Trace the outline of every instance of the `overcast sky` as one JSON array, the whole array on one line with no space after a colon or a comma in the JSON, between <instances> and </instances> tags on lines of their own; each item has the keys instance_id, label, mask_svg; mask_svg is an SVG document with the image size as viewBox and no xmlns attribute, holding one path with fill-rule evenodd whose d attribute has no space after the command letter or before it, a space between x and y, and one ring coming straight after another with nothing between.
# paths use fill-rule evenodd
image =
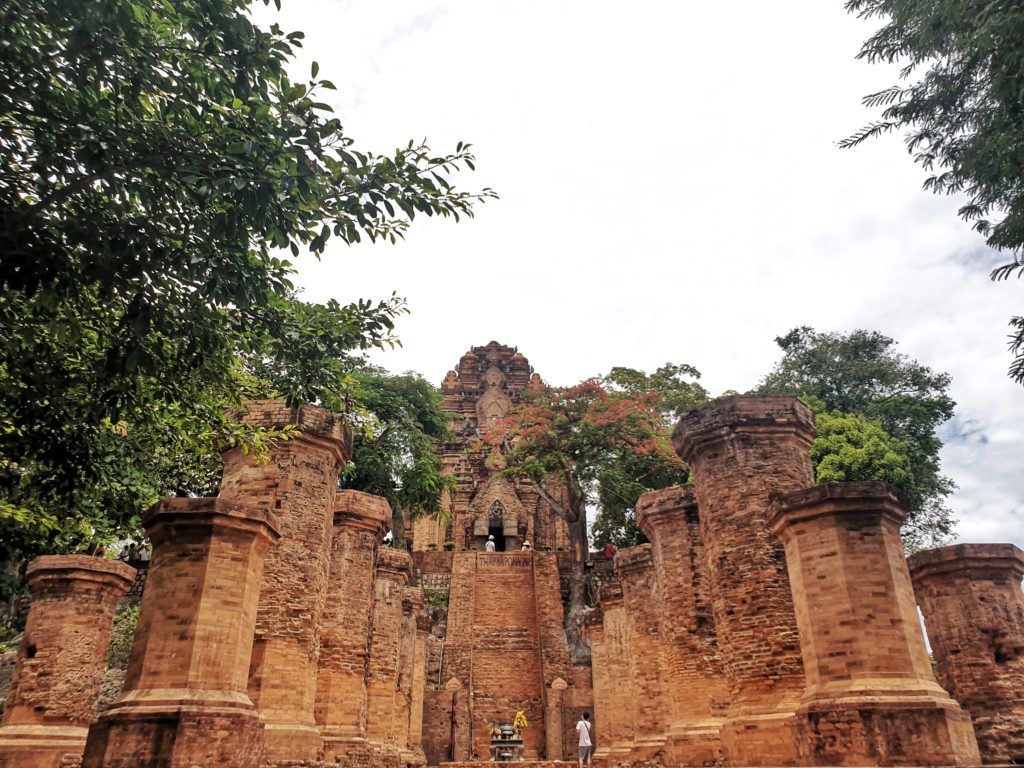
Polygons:
<instances>
[{"instance_id":1,"label":"overcast sky","mask_svg":"<svg viewBox=\"0 0 1024 768\"><path fill-rule=\"evenodd\" d=\"M1021 312L1021 282L992 284L987 272L1001 261L955 214L961 201L922 192L923 176L896 135L853 150L838 150L836 142L874 118L859 99L896 81L895 71L854 60L874 24L845 15L842 0L738 0L728 3L609 2L284 0L281 14L258 7L257 19L306 32L305 50L294 71L305 80L313 59L340 90L324 94L359 147L382 152L426 136L436 151L451 151L459 139L474 143L478 171L458 177L462 188L492 187L501 195L468 221L416 221L403 244L348 247L334 241L322 261L301 260L298 282L309 300L406 297L413 312L397 328L405 346L375 360L392 371L417 370L437 385L469 347L493 340L519 347L547 382L566 385L622 365L650 371L667 361L694 364L711 393L752 388L779 356L773 339L799 324L842 333L857 328L879 330L899 340L899 350L952 377L957 416L944 429L943 468L961 487L952 499L961 541L1010 541L1024 547L1024 490L1016 465L1024 440L1024 389L1008 380L1007 319Z\"/></svg>"}]
</instances>

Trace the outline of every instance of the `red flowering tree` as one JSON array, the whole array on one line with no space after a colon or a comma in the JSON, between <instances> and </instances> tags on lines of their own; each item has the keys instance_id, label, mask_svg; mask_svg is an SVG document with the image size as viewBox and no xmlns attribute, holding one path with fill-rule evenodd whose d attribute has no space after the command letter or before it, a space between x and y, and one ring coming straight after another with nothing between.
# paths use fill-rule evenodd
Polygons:
<instances>
[{"instance_id":1,"label":"red flowering tree","mask_svg":"<svg viewBox=\"0 0 1024 768\"><path fill-rule=\"evenodd\" d=\"M585 564L589 550L587 523L587 506L600 503L601 481L609 469L625 465L644 467L647 477L672 477L674 482L685 482L686 468L673 451L662 418L663 404L658 394L651 392L635 396L607 390L598 379L590 379L569 388L543 387L524 393L525 400L511 415L498 421L485 435L486 442L504 455L504 476L524 476L532 479L544 499L568 524L573 557L569 611L566 616L566 631L574 664L589 660L589 648L582 637L582 621L587 608Z\"/></svg>"}]
</instances>

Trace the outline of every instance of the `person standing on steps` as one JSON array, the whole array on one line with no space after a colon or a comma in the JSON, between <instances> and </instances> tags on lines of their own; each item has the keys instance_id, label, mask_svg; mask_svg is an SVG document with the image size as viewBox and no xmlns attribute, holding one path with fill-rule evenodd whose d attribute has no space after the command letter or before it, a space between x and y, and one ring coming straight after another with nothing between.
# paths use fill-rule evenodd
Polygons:
<instances>
[{"instance_id":1,"label":"person standing on steps","mask_svg":"<svg viewBox=\"0 0 1024 768\"><path fill-rule=\"evenodd\" d=\"M496 552L496 547L493 535L489 535L485 547L485 552Z\"/></svg>"},{"instance_id":2,"label":"person standing on steps","mask_svg":"<svg viewBox=\"0 0 1024 768\"><path fill-rule=\"evenodd\" d=\"M592 746L591 733L591 725L589 722L590 711L584 711L581 720L577 723L576 728L579 735L579 768L583 768L584 764L589 768L590 764L590 755Z\"/></svg>"}]
</instances>

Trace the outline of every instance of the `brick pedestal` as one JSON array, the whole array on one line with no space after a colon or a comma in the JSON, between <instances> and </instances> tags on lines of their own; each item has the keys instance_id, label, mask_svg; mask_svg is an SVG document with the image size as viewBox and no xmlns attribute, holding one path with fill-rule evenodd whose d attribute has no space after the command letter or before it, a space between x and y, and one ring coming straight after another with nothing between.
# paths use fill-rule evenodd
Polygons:
<instances>
[{"instance_id":1,"label":"brick pedestal","mask_svg":"<svg viewBox=\"0 0 1024 768\"><path fill-rule=\"evenodd\" d=\"M134 581L135 569L121 562L79 555L39 557L30 564L27 573L32 601L0 729L0 765L4 768L58 768L66 756L77 760L84 749L88 727L94 717L116 606Z\"/></svg>"},{"instance_id":2,"label":"brick pedestal","mask_svg":"<svg viewBox=\"0 0 1024 768\"><path fill-rule=\"evenodd\" d=\"M722 729L723 754L728 765L792 765L797 756L791 718L804 685L798 635L782 545L768 532L768 496L804 488L814 483L809 451L815 432L812 411L792 397L760 397L738 396L715 400L682 416L672 436L675 449L693 470L705 555L706 574L710 581L715 627L730 688L730 708Z\"/></svg>"},{"instance_id":3,"label":"brick pedestal","mask_svg":"<svg viewBox=\"0 0 1024 768\"><path fill-rule=\"evenodd\" d=\"M971 713L983 762L987 764L1024 764L1024 594L1020 588L1024 571L1024 552L1012 544L962 544L917 553L910 558L910 567L918 602L924 615L940 683Z\"/></svg>"},{"instance_id":4,"label":"brick pedestal","mask_svg":"<svg viewBox=\"0 0 1024 768\"><path fill-rule=\"evenodd\" d=\"M335 498L339 474L351 453L351 435L341 416L314 406L291 410L277 400L247 402L236 415L237 420L265 428L296 426L300 433L272 447L265 462L236 450L226 453L221 496L274 511L280 522L281 540L267 556L260 598L250 670L248 692L266 726L265 761L270 764L287 760L315 760L323 743L314 716L320 622L327 590Z\"/></svg>"},{"instance_id":5,"label":"brick pedestal","mask_svg":"<svg viewBox=\"0 0 1024 768\"><path fill-rule=\"evenodd\" d=\"M773 530L784 541L800 631L807 687L796 715L801 755L809 765L978 765L979 757L969 717L934 680L920 625L899 532L906 513L894 490L884 483L825 484L775 498L773 505Z\"/></svg>"},{"instance_id":6,"label":"brick pedestal","mask_svg":"<svg viewBox=\"0 0 1024 768\"><path fill-rule=\"evenodd\" d=\"M325 762L332 763L339 758L356 761L370 750L366 741L366 670L374 595L374 572L379 544L390 525L391 511L389 503L380 497L352 490L338 491L335 505L334 526L328 594L322 616L316 699L316 721L323 737Z\"/></svg>"},{"instance_id":7,"label":"brick pedestal","mask_svg":"<svg viewBox=\"0 0 1024 768\"><path fill-rule=\"evenodd\" d=\"M721 758L720 731L729 700L728 685L717 643L704 563L698 510L692 486L678 486L642 494L636 505L637 525L651 543L653 561L660 592L661 611L660 634L665 647L666 663L663 675L667 682L671 711L666 739L666 763L673 765L703 765L718 762Z\"/></svg>"},{"instance_id":8,"label":"brick pedestal","mask_svg":"<svg viewBox=\"0 0 1024 768\"><path fill-rule=\"evenodd\" d=\"M377 563L372 621L372 635L367 678L367 737L376 752L399 750L394 719L398 680L404 590L410 576L411 560L407 552L381 547Z\"/></svg>"},{"instance_id":9,"label":"brick pedestal","mask_svg":"<svg viewBox=\"0 0 1024 768\"><path fill-rule=\"evenodd\" d=\"M645 762L665 748L669 712L665 709L669 701L666 686L666 660L660 634L661 611L663 602L658 590L650 543L618 551L614 560L615 574L622 587L624 608L629 635L628 673L634 698L631 704L635 715L630 762Z\"/></svg>"},{"instance_id":10,"label":"brick pedestal","mask_svg":"<svg viewBox=\"0 0 1024 768\"><path fill-rule=\"evenodd\" d=\"M234 768L258 768L261 761L263 727L245 688L265 554L278 536L275 517L267 511L219 498L170 499L156 505L145 521L153 552L123 693L90 729L83 764L84 768L190 768L197 765L230 765Z\"/></svg>"}]
</instances>

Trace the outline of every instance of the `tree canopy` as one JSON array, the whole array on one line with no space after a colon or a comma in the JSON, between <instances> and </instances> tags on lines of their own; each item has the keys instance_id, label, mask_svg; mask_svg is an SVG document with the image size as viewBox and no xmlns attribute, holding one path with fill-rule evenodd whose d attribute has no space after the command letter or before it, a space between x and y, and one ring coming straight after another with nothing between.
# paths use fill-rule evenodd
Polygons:
<instances>
[{"instance_id":1,"label":"tree canopy","mask_svg":"<svg viewBox=\"0 0 1024 768\"><path fill-rule=\"evenodd\" d=\"M40 525L70 538L46 546L75 549L82 539L111 537L158 495L208 484L217 443L239 441L258 450L266 437L245 432L221 418L224 408L246 397L276 394L297 402L345 402L345 362L367 348L394 344L393 320L405 310L400 298L314 306L293 295L291 259L305 252L319 257L332 237L343 243L400 238L416 215L460 218L493 192L463 192L452 185L453 174L475 161L467 143L439 155L419 141L382 155L358 149L320 95L333 87L313 64L308 80L293 82L286 71L303 34L256 28L247 14L248 0L184 0L172 3L11 0L0 7L0 333L0 534L8 544L26 530L38 539Z\"/></svg>"},{"instance_id":2,"label":"tree canopy","mask_svg":"<svg viewBox=\"0 0 1024 768\"><path fill-rule=\"evenodd\" d=\"M846 148L891 131L905 131L905 144L915 160L930 174L923 185L938 194L964 194L968 199L958 212L995 248L1010 252L1013 261L992 272L995 279L1024 274L1024 141L1024 7L1018 2L981 2L977 0L940 0L924 3L914 0L846 0L846 10L861 17L883 19L884 25L864 43L858 57L872 62L901 63L900 83L864 97L866 106L881 109L881 117L841 143ZM1024 384L1024 317L1012 319L1011 349L1015 357L1009 375Z\"/></svg>"},{"instance_id":3,"label":"tree canopy","mask_svg":"<svg viewBox=\"0 0 1024 768\"><path fill-rule=\"evenodd\" d=\"M775 340L784 353L774 369L762 380L757 391L763 394L795 394L807 400L816 413L820 434L813 451L818 481L888 480L905 492L911 513L905 531L909 544L941 544L951 531L954 519L944 500L956 487L950 479L941 474L939 454L942 444L936 430L952 416L955 404L948 394L950 375L938 373L895 350L896 341L876 331L857 330L845 335L800 327Z\"/></svg>"},{"instance_id":4,"label":"tree canopy","mask_svg":"<svg viewBox=\"0 0 1024 768\"><path fill-rule=\"evenodd\" d=\"M378 368L367 367L353 372L351 395L364 411L355 435L352 460L346 468L342 480L344 486L387 498L393 509L392 531L396 542L403 538L403 512L413 519L422 514L439 514L443 491L455 491L455 479L442 473L437 444L450 436L448 416L441 409L441 392L417 374L392 375Z\"/></svg>"}]
</instances>

